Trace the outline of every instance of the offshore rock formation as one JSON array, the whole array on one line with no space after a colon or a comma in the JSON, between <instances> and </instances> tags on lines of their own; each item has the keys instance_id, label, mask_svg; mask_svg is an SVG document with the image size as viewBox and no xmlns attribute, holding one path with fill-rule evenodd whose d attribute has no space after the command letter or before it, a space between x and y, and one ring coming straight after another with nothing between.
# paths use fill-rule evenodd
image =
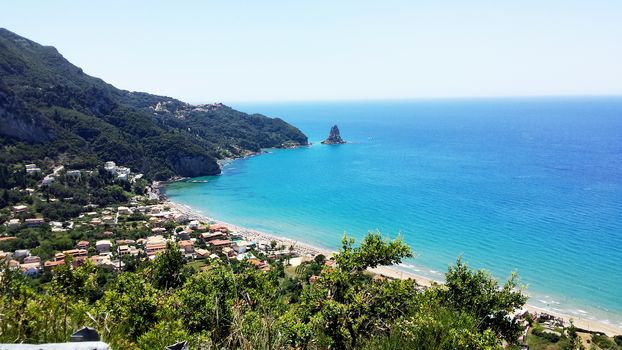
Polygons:
<instances>
[{"instance_id":1,"label":"offshore rock formation","mask_svg":"<svg viewBox=\"0 0 622 350\"><path fill-rule=\"evenodd\" d=\"M345 144L346 142L341 138L339 129L337 125L334 125L331 129L329 135L327 139L321 142L323 144Z\"/></svg>"}]
</instances>

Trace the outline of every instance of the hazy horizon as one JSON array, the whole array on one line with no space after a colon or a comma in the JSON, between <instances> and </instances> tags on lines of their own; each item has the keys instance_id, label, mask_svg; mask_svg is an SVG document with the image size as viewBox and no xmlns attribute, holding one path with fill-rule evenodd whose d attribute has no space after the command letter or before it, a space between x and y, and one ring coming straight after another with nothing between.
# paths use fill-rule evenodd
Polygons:
<instances>
[{"instance_id":1,"label":"hazy horizon","mask_svg":"<svg viewBox=\"0 0 622 350\"><path fill-rule=\"evenodd\" d=\"M587 3L576 1L523 2L515 4L480 1L465 3L454 1L425 4L395 1L382 5L366 1L295 3L277 1L268 3L216 2L153 3L147 2L95 1L86 3L26 0L4 4L0 19L3 27L39 43L56 47L69 61L84 69L87 74L99 77L121 89L171 96L189 102L283 102L450 98L622 95L622 30L618 22L622 14L622 3L604 0Z\"/></svg>"}]
</instances>

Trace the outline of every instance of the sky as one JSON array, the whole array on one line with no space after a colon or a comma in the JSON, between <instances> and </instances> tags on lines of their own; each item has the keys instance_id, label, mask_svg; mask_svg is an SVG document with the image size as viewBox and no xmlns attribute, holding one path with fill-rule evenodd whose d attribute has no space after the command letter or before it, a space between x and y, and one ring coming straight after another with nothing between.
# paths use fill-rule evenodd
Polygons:
<instances>
[{"instance_id":1,"label":"sky","mask_svg":"<svg viewBox=\"0 0 622 350\"><path fill-rule=\"evenodd\" d=\"M172 96L191 103L218 102L298 101L562 95L622 95L622 0L453 1L364 1L238 1L129 1L1 0L0 26L42 44L55 46L65 57L91 75L99 77L122 89Z\"/></svg>"}]
</instances>

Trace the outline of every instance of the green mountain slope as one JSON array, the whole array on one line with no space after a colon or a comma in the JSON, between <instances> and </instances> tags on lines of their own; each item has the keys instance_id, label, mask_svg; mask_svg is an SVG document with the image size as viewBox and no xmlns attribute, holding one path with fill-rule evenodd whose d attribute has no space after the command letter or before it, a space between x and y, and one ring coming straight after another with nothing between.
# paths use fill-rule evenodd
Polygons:
<instances>
[{"instance_id":1,"label":"green mountain slope","mask_svg":"<svg viewBox=\"0 0 622 350\"><path fill-rule=\"evenodd\" d=\"M55 48L38 44L0 27L0 161L7 163L53 160L76 166L92 166L108 160L132 167L136 172L142 172L155 179L165 179L175 175L184 176L212 175L221 172L216 160L228 157L237 157L269 147L282 147L307 144L307 137L299 130L280 119L269 118L261 115L248 115L221 104L200 105L194 106L169 97L120 90L102 80L88 75L65 59Z\"/></svg>"}]
</instances>

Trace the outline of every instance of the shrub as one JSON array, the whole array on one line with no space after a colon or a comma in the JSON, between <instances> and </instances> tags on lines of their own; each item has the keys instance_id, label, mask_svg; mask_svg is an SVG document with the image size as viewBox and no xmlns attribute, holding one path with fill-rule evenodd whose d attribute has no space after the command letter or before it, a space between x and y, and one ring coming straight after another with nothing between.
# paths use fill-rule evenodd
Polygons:
<instances>
[{"instance_id":1,"label":"shrub","mask_svg":"<svg viewBox=\"0 0 622 350\"><path fill-rule=\"evenodd\" d=\"M541 327L535 327L532 332L532 334L541 338L543 338L553 343L557 343L560 339L560 335L546 331Z\"/></svg>"}]
</instances>

